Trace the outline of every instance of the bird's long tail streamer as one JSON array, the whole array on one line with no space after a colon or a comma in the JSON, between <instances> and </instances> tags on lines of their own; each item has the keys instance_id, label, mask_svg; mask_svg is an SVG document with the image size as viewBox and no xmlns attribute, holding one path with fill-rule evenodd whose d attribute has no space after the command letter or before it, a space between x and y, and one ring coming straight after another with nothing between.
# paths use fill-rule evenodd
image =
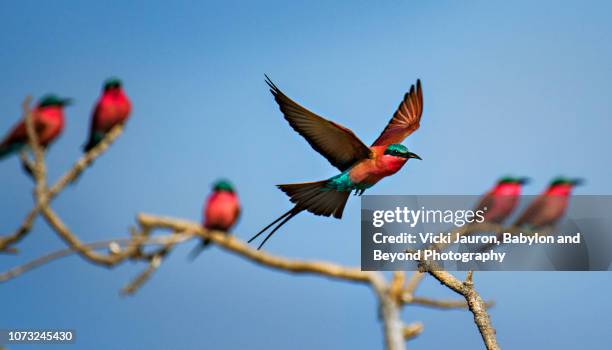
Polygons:
<instances>
[{"instance_id":1,"label":"bird's long tail streamer","mask_svg":"<svg viewBox=\"0 0 612 350\"><path fill-rule=\"evenodd\" d=\"M295 211L297 212L293 212L288 216L279 224L269 233L258 247L258 250L261 249L261 248L272 235L282 226L292 218L302 211Z\"/></svg>"},{"instance_id":2,"label":"bird's long tail streamer","mask_svg":"<svg viewBox=\"0 0 612 350\"><path fill-rule=\"evenodd\" d=\"M264 244L276 231L297 214L305 210L317 215L330 217L330 215L340 220L346 203L351 191L338 191L328 187L329 180L321 180L323 181L277 185L281 190L290 197L291 202L296 203L293 208L275 220L259 232L248 241L250 243L259 236L278 222L281 221L268 235L258 247L259 250Z\"/></svg>"},{"instance_id":3,"label":"bird's long tail streamer","mask_svg":"<svg viewBox=\"0 0 612 350\"><path fill-rule=\"evenodd\" d=\"M278 222L284 220L279 224L269 233L258 247L258 251L266 242L276 231L293 217L298 214L303 210L299 209L295 207L290 210L282 215L278 218L265 227L247 241L250 243Z\"/></svg>"}]
</instances>

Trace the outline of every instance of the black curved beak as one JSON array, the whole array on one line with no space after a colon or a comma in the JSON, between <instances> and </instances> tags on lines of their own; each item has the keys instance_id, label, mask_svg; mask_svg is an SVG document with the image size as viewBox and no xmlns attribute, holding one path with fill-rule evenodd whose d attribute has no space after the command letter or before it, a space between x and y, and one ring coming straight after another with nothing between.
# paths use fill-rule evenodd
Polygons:
<instances>
[{"instance_id":1,"label":"black curved beak","mask_svg":"<svg viewBox=\"0 0 612 350\"><path fill-rule=\"evenodd\" d=\"M408 159L413 158L417 159L422 160L422 158L416 154L411 152L409 152L405 155L405 159L406 158Z\"/></svg>"},{"instance_id":2,"label":"black curved beak","mask_svg":"<svg viewBox=\"0 0 612 350\"><path fill-rule=\"evenodd\" d=\"M522 177L518 178L518 183L522 185L525 185L531 182L531 179L528 177Z\"/></svg>"},{"instance_id":3,"label":"black curved beak","mask_svg":"<svg viewBox=\"0 0 612 350\"><path fill-rule=\"evenodd\" d=\"M571 182L572 186L577 186L584 185L585 181L584 179L580 178L574 178L576 179L572 179Z\"/></svg>"},{"instance_id":4,"label":"black curved beak","mask_svg":"<svg viewBox=\"0 0 612 350\"><path fill-rule=\"evenodd\" d=\"M73 104L73 99L69 98L62 98L60 102L62 106L67 106Z\"/></svg>"}]
</instances>

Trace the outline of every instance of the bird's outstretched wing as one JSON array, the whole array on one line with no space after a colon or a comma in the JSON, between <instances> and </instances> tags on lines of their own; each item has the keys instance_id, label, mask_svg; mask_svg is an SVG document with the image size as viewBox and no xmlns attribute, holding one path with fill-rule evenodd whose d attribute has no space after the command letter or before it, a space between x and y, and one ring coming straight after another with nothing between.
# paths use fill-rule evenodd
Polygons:
<instances>
[{"instance_id":1,"label":"bird's outstretched wing","mask_svg":"<svg viewBox=\"0 0 612 350\"><path fill-rule=\"evenodd\" d=\"M285 118L289 123L293 129L303 136L314 149L321 154L334 166L343 171L349 168L356 162L362 159L369 158L371 151L351 130L331 121L319 116L303 107L288 97L266 76L266 81Z\"/></svg>"},{"instance_id":2,"label":"bird's outstretched wing","mask_svg":"<svg viewBox=\"0 0 612 350\"><path fill-rule=\"evenodd\" d=\"M405 94L404 98L397 110L381 134L372 145L374 146L380 146L400 143L413 132L418 129L423 109L423 99L420 79L416 81L416 87L412 85L409 92Z\"/></svg>"}]
</instances>

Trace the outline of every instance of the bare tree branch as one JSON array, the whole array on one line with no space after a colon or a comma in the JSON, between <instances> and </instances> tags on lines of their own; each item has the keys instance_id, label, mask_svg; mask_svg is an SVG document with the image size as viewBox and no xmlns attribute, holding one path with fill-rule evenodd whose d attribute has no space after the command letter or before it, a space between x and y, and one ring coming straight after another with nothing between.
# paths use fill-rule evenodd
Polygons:
<instances>
[{"instance_id":1,"label":"bare tree branch","mask_svg":"<svg viewBox=\"0 0 612 350\"><path fill-rule=\"evenodd\" d=\"M396 271L393 273L393 277L390 283L389 292L390 297L396 301L397 303L401 303L403 291L402 290L404 284L405 278L405 271Z\"/></svg>"},{"instance_id":2,"label":"bare tree branch","mask_svg":"<svg viewBox=\"0 0 612 350\"><path fill-rule=\"evenodd\" d=\"M486 309L486 304L475 290L473 286L473 272L469 271L467 275L466 281L462 282L447 271L441 270L434 266L433 262L427 261L422 261L419 268L428 273L441 283L465 298L469 309L474 316L474 320L478 328L487 349L492 350L500 349L496 339L496 332L493 327Z\"/></svg>"},{"instance_id":3,"label":"bare tree branch","mask_svg":"<svg viewBox=\"0 0 612 350\"><path fill-rule=\"evenodd\" d=\"M76 181L83 171L94 162L94 160L104 153L121 134L123 130L123 125L117 125L93 148L82 156L66 173L52 185L47 194L47 200L50 201L56 197L67 185ZM33 223L40 211L39 205L35 205L25 217L20 225L13 233L0 238L0 252L15 252L17 251L9 246L17 243L26 236L28 232L32 229ZM24 167L32 171L32 177L34 173L35 162L30 161L25 153L22 152L20 156ZM30 100L24 103L24 119L30 114L29 103Z\"/></svg>"},{"instance_id":4,"label":"bare tree branch","mask_svg":"<svg viewBox=\"0 0 612 350\"><path fill-rule=\"evenodd\" d=\"M320 275L335 279L357 282L370 285L379 299L387 348L393 350L400 350L405 348L402 330L403 324L399 317L399 305L389 296L387 283L379 273L362 271L357 268L349 268L326 262L292 260L271 255L263 251L257 250L233 236L217 231L209 231L204 229L197 223L171 218L140 214L137 218L143 232L149 232L154 229L170 229L177 232L184 232L173 244L184 241L184 236L190 236L194 235L209 239L225 250L265 266L294 273L306 273ZM46 206L42 211L48 222L69 245L69 249L52 253L20 267L11 270L1 275L3 280L7 280L50 261L66 256L73 252L78 254L91 262L105 266L112 266L130 257L139 256L136 252L140 246L151 241L147 240L148 234L136 235L136 241L132 238L120 241L127 246L119 252L105 255L93 251L107 246L113 242L120 242L115 240L84 244L73 235L54 212ZM122 290L131 294L144 283L159 265L161 258L151 258L149 267L131 283Z\"/></svg>"},{"instance_id":5,"label":"bare tree branch","mask_svg":"<svg viewBox=\"0 0 612 350\"><path fill-rule=\"evenodd\" d=\"M121 123L112 128L98 144L86 153L59 179L49 188L49 197L53 198L67 186L77 180L84 170L88 167L112 145L118 137L122 134L124 127Z\"/></svg>"},{"instance_id":6,"label":"bare tree branch","mask_svg":"<svg viewBox=\"0 0 612 350\"><path fill-rule=\"evenodd\" d=\"M402 298L402 302L406 304L411 304L443 309L463 309L468 307L467 301L463 300L441 300L423 297L412 296L409 294L404 294ZM494 301L489 301L484 304L488 308L494 306Z\"/></svg>"},{"instance_id":7,"label":"bare tree branch","mask_svg":"<svg viewBox=\"0 0 612 350\"><path fill-rule=\"evenodd\" d=\"M484 341L485 345L488 350L499 350L496 338L496 332L492 325L487 310L487 305L473 287L473 272L469 271L465 282L461 281L451 274L441 268L433 261L422 259L419 263L419 271L423 273L428 273L444 285L465 298L468 307L474 316L474 320ZM455 231L453 241L459 236L472 234L478 232L506 232L497 230L502 230L500 225L486 223L466 225ZM427 249L444 250L449 244L433 244ZM408 298L414 300L413 293L406 293ZM415 280L417 284L419 280L416 276Z\"/></svg>"},{"instance_id":8,"label":"bare tree branch","mask_svg":"<svg viewBox=\"0 0 612 350\"><path fill-rule=\"evenodd\" d=\"M222 248L263 265L274 268L296 273L308 273L324 275L331 278L342 279L364 283L370 283L374 280L378 283L382 283L382 278L378 273L362 271L358 268L346 268L335 264L323 262L311 262L291 260L274 256L269 254L264 250L258 251L232 235L228 235L220 231L210 231L202 228L200 224L184 220L157 216L142 213L138 215L137 220L143 229L169 229L175 231L188 233L206 238L212 241Z\"/></svg>"},{"instance_id":9,"label":"bare tree branch","mask_svg":"<svg viewBox=\"0 0 612 350\"><path fill-rule=\"evenodd\" d=\"M0 274L0 282L5 282L27 272L57 260L77 253L73 248L64 248L52 252L13 268ZM99 241L85 244L89 249L93 250L108 249L111 253L116 254L120 252L121 246L132 244L133 238L119 238ZM170 235L151 237L141 244L142 246L149 245L167 245L171 243L174 245L182 243L192 238L191 235L182 234L180 235Z\"/></svg>"}]
</instances>

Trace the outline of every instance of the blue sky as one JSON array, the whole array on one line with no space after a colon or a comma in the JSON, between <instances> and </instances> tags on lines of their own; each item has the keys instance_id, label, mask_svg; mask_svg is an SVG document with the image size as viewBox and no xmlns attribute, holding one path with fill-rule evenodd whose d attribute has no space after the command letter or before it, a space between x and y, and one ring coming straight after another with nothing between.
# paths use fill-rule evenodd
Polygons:
<instances>
[{"instance_id":1,"label":"blue sky","mask_svg":"<svg viewBox=\"0 0 612 350\"><path fill-rule=\"evenodd\" d=\"M367 191L372 194L480 194L502 174L529 175L535 180L525 192L537 194L554 175L584 176L588 181L578 194L611 194L612 101L608 98L612 79L611 6L608 2L443 2L390 1L373 5L369 2L136 2L22 1L0 3L1 131L5 132L17 121L22 97L53 92L75 98L76 104L67 110L67 128L48 154L49 176L55 180L78 156L88 128L90 111L104 79L114 74L122 78L135 109L124 135L82 178L52 204L70 226L85 241L124 235L139 211L199 220L202 203L212 181L221 176L231 178L237 186L245 212L235 231L243 239L289 208L288 199L273 185L326 178L336 171L285 123L266 87L263 76L266 72L284 92L307 107L350 128L368 144L379 134L409 87L419 77L423 82L425 109L420 129L404 143L425 160L410 162L402 171ZM63 327L77 329L77 349L140 348L161 349L236 348L378 348L382 341L373 295L364 287L312 277L297 277L264 269L213 248L191 264L185 259L191 245L175 250L150 282L133 298L121 298L116 291L144 266L129 263L108 271L73 257L47 266L1 286L3 316L0 327ZM475 281L483 296L498 302L491 314L503 348L597 348L611 341L612 307L607 297L612 281L609 273L476 273ZM301 214L266 246L271 252L290 257L325 259L349 265L359 264L359 201L351 197L342 221ZM469 313L409 308L402 313L405 321L422 320L427 328L412 346L477 348L482 345ZM1 198L0 233L13 230L31 206L31 182L22 175L15 157L0 163ZM22 255L0 257L0 268L5 269L63 245L40 219L31 234L20 246ZM451 293L427 279L419 291L422 295L452 297Z\"/></svg>"}]
</instances>

